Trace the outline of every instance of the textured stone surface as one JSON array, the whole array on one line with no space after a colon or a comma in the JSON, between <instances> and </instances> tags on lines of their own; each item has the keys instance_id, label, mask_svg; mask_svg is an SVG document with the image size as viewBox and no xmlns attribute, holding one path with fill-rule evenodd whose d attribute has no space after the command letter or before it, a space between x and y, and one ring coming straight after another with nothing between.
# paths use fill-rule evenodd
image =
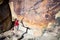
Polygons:
<instances>
[{"instance_id":1,"label":"textured stone surface","mask_svg":"<svg viewBox=\"0 0 60 40\"><path fill-rule=\"evenodd\" d=\"M0 34L0 38L5 37L5 39L4 40L18 40L19 38L20 40L60 40L60 26L56 26L54 27L54 26L52 26L44 31L43 33L43 35L40 36L40 35L38 36L33 33L36 32L37 33L38 31L36 32L36 30L32 30L32 29L27 29L27 27L24 27L20 25L19 27L23 27L22 29L24 29L25 28L25 30L22 30L20 29L18 31L15 31L15 30L9 30L9 31L4 32L4 33ZM25 30L27 30L25 31ZM14 33L14 32L16 32ZM21 23L20 23L21 24ZM23 37L22 37L23 36Z\"/></svg>"},{"instance_id":2,"label":"textured stone surface","mask_svg":"<svg viewBox=\"0 0 60 40\"><path fill-rule=\"evenodd\" d=\"M0 39L3 37L5 37L4 40L19 40L17 39L22 40L60 40L60 27L57 23L56 18L55 20L55 16L60 9L60 0L10 0L9 6L10 4L10 6L13 19L17 18L19 21L19 30L18 31L12 30L7 31L1 34L0 35ZM59 19L58 21L60 22Z\"/></svg>"},{"instance_id":3,"label":"textured stone surface","mask_svg":"<svg viewBox=\"0 0 60 40\"><path fill-rule=\"evenodd\" d=\"M41 36L43 33L43 32L46 28L50 28L52 26L47 26L53 24L56 22L55 17L55 16L60 9L60 1L59 0L55 1L57 0L17 0L13 1L15 0L10 0L10 5L12 12L13 17L16 18L21 21L22 19L23 24L25 27L29 27L31 29L31 33L29 32L27 33L33 34L37 36ZM27 29L21 28L25 30ZM15 17L14 15L15 13ZM13 5L12 6L12 4L13 4ZM13 9L12 10L12 8L13 8ZM52 24L49 24L50 23Z\"/></svg>"}]
</instances>

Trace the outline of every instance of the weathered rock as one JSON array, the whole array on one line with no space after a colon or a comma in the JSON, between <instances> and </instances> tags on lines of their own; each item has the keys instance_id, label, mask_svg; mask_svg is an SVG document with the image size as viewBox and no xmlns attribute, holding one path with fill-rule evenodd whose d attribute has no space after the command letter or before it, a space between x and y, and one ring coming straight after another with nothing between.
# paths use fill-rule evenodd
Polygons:
<instances>
[{"instance_id":1,"label":"weathered rock","mask_svg":"<svg viewBox=\"0 0 60 40\"><path fill-rule=\"evenodd\" d=\"M57 1L53 0L32 0L34 1L30 0L23 0L25 1L22 0L18 1L20 0L16 0L14 1L15 0L10 0L10 3L12 4L13 4L11 8L15 8L10 10L13 10L12 13L13 14L17 15L12 17L17 17L18 20L19 18L20 22L22 20L25 27L28 27L32 29L31 33L32 31L32 33L29 34L33 34L40 35L41 36L43 31L47 26L48 28L48 24L51 23L52 23L52 24L56 22L55 20L55 16L56 14L60 9L60 1L58 0ZM34 32L33 29L34 30L36 30L35 34ZM24 29L23 27L22 29ZM29 33L29 32L28 31L28 33ZM12 3L11 3L11 2L12 2ZM11 5L10 5L10 6L11 6Z\"/></svg>"}]
</instances>

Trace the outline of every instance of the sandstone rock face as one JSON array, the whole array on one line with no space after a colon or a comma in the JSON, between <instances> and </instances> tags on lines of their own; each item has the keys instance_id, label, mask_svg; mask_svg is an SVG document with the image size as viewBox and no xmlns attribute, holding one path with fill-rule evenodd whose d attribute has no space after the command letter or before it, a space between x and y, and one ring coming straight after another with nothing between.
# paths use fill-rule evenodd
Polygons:
<instances>
[{"instance_id":1,"label":"sandstone rock face","mask_svg":"<svg viewBox=\"0 0 60 40\"><path fill-rule=\"evenodd\" d=\"M45 28L48 28L48 24L50 23L54 24L55 22L55 15L60 9L60 0L10 0L10 6L12 11L12 15L16 14L14 15L16 16L12 16L18 19L23 22L24 26L27 27L31 28L33 32L34 29L35 30L37 31L34 31L34 33L33 34L37 36L41 36L42 33ZM12 8L13 6L13 10ZM12 4L13 4L13 5L12 6Z\"/></svg>"}]
</instances>

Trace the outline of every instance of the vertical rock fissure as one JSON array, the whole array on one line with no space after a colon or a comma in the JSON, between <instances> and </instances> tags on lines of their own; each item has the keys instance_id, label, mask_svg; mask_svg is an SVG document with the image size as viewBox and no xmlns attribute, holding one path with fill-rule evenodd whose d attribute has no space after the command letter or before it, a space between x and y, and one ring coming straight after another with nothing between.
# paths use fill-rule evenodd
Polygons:
<instances>
[{"instance_id":1,"label":"vertical rock fissure","mask_svg":"<svg viewBox=\"0 0 60 40\"><path fill-rule=\"evenodd\" d=\"M27 34L28 30L30 30L30 28L29 27L25 27L23 23L23 19L21 20L22 26L22 27L26 28L26 32L24 32L20 38L17 40L19 40L23 39L25 34Z\"/></svg>"}]
</instances>

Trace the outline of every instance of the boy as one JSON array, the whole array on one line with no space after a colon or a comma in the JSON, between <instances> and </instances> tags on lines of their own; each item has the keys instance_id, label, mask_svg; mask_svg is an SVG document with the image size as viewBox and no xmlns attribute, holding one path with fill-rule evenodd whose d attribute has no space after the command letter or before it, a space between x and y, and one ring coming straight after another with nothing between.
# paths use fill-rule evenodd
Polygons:
<instances>
[{"instance_id":1,"label":"boy","mask_svg":"<svg viewBox=\"0 0 60 40\"><path fill-rule=\"evenodd\" d=\"M17 31L18 31L19 25L19 20L15 19L14 26L14 30Z\"/></svg>"}]
</instances>

